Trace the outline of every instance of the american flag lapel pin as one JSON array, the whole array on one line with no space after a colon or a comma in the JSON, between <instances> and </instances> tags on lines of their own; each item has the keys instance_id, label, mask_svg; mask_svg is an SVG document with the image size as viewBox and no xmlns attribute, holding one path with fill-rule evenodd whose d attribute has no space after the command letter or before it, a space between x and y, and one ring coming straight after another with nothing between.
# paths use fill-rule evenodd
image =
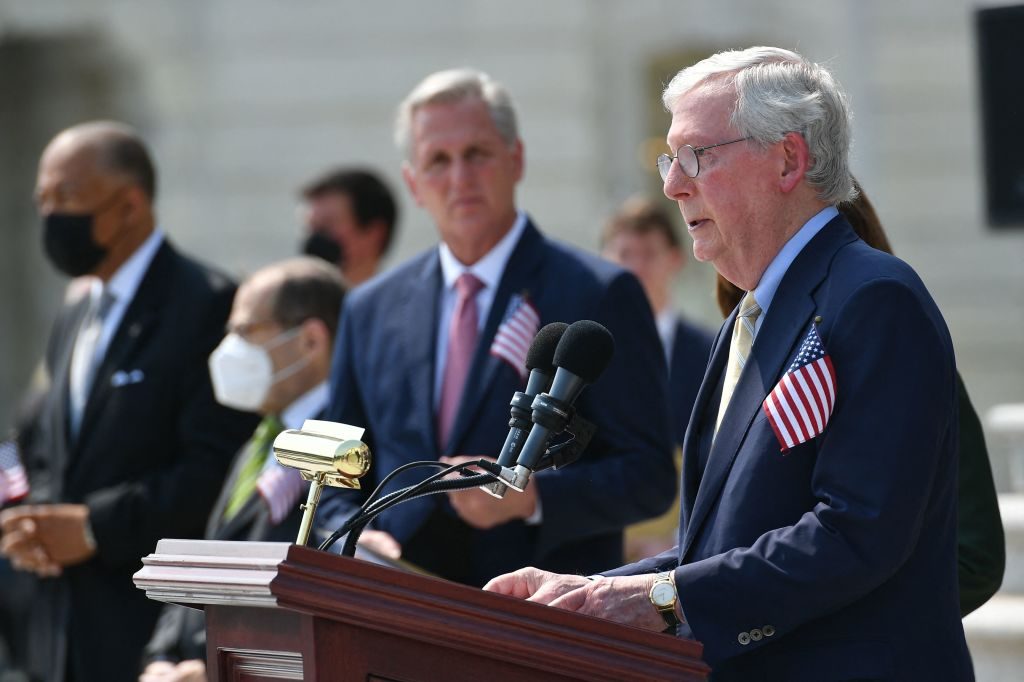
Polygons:
<instances>
[{"instance_id":1,"label":"american flag lapel pin","mask_svg":"<svg viewBox=\"0 0 1024 682\"><path fill-rule=\"evenodd\" d=\"M804 339L792 364L763 402L762 407L781 447L782 453L823 433L833 411L836 398L836 378L831 359L816 329L822 318L817 316Z\"/></svg>"},{"instance_id":2,"label":"american flag lapel pin","mask_svg":"<svg viewBox=\"0 0 1024 682\"><path fill-rule=\"evenodd\" d=\"M509 364L520 376L521 380L526 381L528 371L525 366L526 358L530 345L540 326L540 315L529 299L529 291L524 291L511 297L502 322L495 334L490 350L491 355Z\"/></svg>"}]
</instances>

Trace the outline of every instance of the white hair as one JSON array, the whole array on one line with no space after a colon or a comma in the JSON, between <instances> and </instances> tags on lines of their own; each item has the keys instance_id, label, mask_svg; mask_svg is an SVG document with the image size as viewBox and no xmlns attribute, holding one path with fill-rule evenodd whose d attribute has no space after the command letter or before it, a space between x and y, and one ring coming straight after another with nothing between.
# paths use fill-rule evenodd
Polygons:
<instances>
[{"instance_id":1,"label":"white hair","mask_svg":"<svg viewBox=\"0 0 1024 682\"><path fill-rule=\"evenodd\" d=\"M819 199L832 203L854 200L856 194L849 166L849 152L851 144L851 121L846 95L828 70L792 51L773 47L752 47L745 50L720 52L680 71L664 89L662 101L670 112L679 99L697 87L735 89L736 103L730 122L743 136L749 136L764 146L778 142L789 132L799 132L807 142L811 159L807 182L817 189Z\"/></svg>"},{"instance_id":2,"label":"white hair","mask_svg":"<svg viewBox=\"0 0 1024 682\"><path fill-rule=\"evenodd\" d=\"M454 103L470 98L479 98L487 105L498 133L507 144L514 145L519 138L515 110L510 96L505 87L483 72L467 68L461 68L436 72L428 76L415 87L399 106L396 118L394 134L395 144L408 160L411 155L411 132L412 118L416 110L425 105L441 103Z\"/></svg>"}]
</instances>

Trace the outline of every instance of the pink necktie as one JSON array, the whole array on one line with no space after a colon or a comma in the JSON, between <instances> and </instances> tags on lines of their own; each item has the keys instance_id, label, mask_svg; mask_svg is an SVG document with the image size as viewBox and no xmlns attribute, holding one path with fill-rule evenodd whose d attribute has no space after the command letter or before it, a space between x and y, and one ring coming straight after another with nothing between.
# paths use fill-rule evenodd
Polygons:
<instances>
[{"instance_id":1,"label":"pink necktie","mask_svg":"<svg viewBox=\"0 0 1024 682\"><path fill-rule=\"evenodd\" d=\"M484 286L483 282L469 272L461 274L455 283L457 298L449 328L448 342L437 417L439 450L443 451L447 445L458 410L475 349L478 335L478 317L476 301L476 295Z\"/></svg>"}]
</instances>

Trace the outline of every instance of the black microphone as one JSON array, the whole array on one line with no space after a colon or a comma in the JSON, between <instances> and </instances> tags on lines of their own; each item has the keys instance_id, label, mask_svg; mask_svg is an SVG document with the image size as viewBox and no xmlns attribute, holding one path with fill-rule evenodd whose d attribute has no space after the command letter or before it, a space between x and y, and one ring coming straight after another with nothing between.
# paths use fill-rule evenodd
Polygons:
<instances>
[{"instance_id":1,"label":"black microphone","mask_svg":"<svg viewBox=\"0 0 1024 682\"><path fill-rule=\"evenodd\" d=\"M515 392L510 404L509 433L497 459L497 464L506 468L512 467L516 462L532 427L531 414L533 401L536 395L548 390L555 372L554 358L559 342L568 326L562 322L553 322L540 329L531 344L526 357L526 366L530 371L526 389L522 392ZM480 488L501 500L507 490L507 486L499 482L493 482Z\"/></svg>"},{"instance_id":2,"label":"black microphone","mask_svg":"<svg viewBox=\"0 0 1024 682\"><path fill-rule=\"evenodd\" d=\"M531 474L544 454L550 439L563 430L573 414L572 405L585 387L594 382L607 367L614 352L614 340L611 334L604 326L589 320L579 320L567 328L557 346L553 360L556 370L550 391L537 395L532 404L532 418L533 426L523 446L511 479L506 481L509 486L521 492L525 487Z\"/></svg>"}]
</instances>

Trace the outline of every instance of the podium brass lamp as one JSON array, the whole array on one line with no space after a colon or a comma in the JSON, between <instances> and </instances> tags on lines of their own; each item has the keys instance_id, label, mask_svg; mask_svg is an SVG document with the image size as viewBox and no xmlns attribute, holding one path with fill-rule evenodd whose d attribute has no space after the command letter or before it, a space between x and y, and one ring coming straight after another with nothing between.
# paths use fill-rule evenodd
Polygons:
<instances>
[{"instance_id":1,"label":"podium brass lamp","mask_svg":"<svg viewBox=\"0 0 1024 682\"><path fill-rule=\"evenodd\" d=\"M273 451L278 463L299 470L303 479L311 482L306 502L302 507L303 515L296 543L302 546L307 544L312 527L313 520L324 485L353 489L361 488L359 479L369 471L371 460L369 448L361 440L365 429L332 422L306 419L301 430L287 430L279 434L273 443Z\"/></svg>"}]
</instances>

